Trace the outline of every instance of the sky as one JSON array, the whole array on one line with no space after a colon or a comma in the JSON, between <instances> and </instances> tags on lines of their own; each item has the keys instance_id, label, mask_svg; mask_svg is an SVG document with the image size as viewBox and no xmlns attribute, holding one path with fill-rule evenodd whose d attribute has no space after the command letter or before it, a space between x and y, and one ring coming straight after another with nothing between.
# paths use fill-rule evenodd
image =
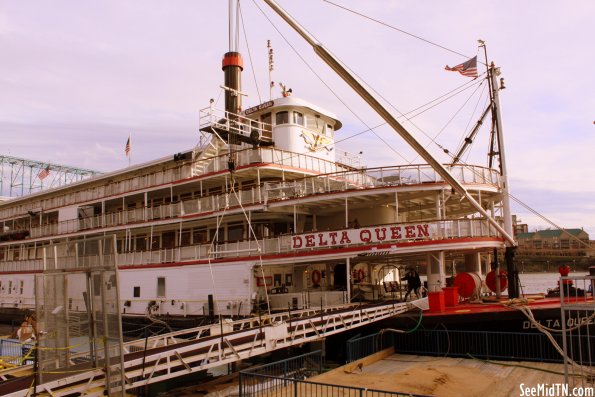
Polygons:
<instances>
[{"instance_id":1,"label":"sky","mask_svg":"<svg viewBox=\"0 0 595 397\"><path fill-rule=\"evenodd\" d=\"M485 70L483 48L478 48L477 39L485 40L488 58L499 66L506 88L500 92L505 151L512 195L559 226L585 229L595 239L595 181L593 159L595 144L595 54L593 50L595 3L591 0L503 0L497 1L333 0L340 5L383 23L374 22L323 0L278 0L280 4L369 87L395 115L408 114L400 119L406 128L443 162L450 161L443 148L454 154L486 106L486 83L443 70L478 55L480 74ZM192 148L199 143L199 110L208 106L210 98L223 107L221 57L229 50L227 0L158 1L154 0L96 1L57 0L50 2L0 0L0 154L102 171L113 171L129 165L123 149L130 133L133 165ZM314 103L339 116L344 126L337 134L339 149L355 153L362 151L367 167L418 163L422 162L392 130L385 126L348 138L384 122L323 63L306 43L260 0L241 0L242 19L239 48L246 64L243 76L244 108L269 100L266 40L272 40L275 65L271 79L292 88L294 95ZM487 165L489 128L487 121L464 160L469 164ZM513 210L531 230L552 226L514 202Z\"/></svg>"}]
</instances>

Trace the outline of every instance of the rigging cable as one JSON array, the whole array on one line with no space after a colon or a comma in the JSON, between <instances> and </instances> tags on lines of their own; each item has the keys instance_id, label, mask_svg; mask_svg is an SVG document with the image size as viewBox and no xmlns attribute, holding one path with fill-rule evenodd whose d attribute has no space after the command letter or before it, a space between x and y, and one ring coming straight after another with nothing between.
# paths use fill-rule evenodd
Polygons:
<instances>
[{"instance_id":1,"label":"rigging cable","mask_svg":"<svg viewBox=\"0 0 595 397\"><path fill-rule=\"evenodd\" d=\"M373 18L359 12L353 10L341 5L332 2L328 0L322 0L322 1L357 15L364 18L372 21L389 28L412 37L419 40L431 45L435 46L444 50L466 58L471 58L461 53L436 43L429 40L408 32L402 29L396 27L389 24Z\"/></svg>"},{"instance_id":2,"label":"rigging cable","mask_svg":"<svg viewBox=\"0 0 595 397\"><path fill-rule=\"evenodd\" d=\"M255 5L269 22L273 27L302 61L311 71L333 94L353 115L382 141L386 143L384 140L379 137L377 133L354 112L330 87L314 70L291 44L259 6L256 4L255 0L252 0ZM326 0L322 0L328 3L345 9L349 11L387 26L393 29L409 35L453 53L463 56L465 55L432 42L409 33L402 30L353 11ZM531 209L534 213L559 229L563 230L542 215ZM388 144L387 146L402 158L407 161L404 157ZM468 168L469 168L475 173L479 174L474 168L465 163L461 162L463 164ZM512 195L508 193L512 199L520 203L522 203ZM453 154L447 153L452 159ZM582 240L580 244L585 244ZM524 203L521 205L525 206ZM384 123L380 125L386 124Z\"/></svg>"},{"instance_id":3,"label":"rigging cable","mask_svg":"<svg viewBox=\"0 0 595 397\"><path fill-rule=\"evenodd\" d=\"M321 82L346 108L352 114L365 126L376 136L391 149L391 150L405 161L409 161L405 157L379 136L355 111L351 109L343 99L335 92L303 57L288 40L254 0L252 0L255 5L271 25L300 59Z\"/></svg>"},{"instance_id":4,"label":"rigging cable","mask_svg":"<svg viewBox=\"0 0 595 397\"><path fill-rule=\"evenodd\" d=\"M474 118L475 115L479 106L481 99L485 93L486 87L487 86L482 83L483 87L483 91L484 90L478 98L475 106L472 113L469 118L467 125L464 130L465 131L461 138L457 149L457 154L463 146L466 140L466 138L468 134L474 127L473 128L469 128L471 123ZM458 113L468 101L456 112ZM448 123L452 122L452 117L451 119ZM486 100L486 103L488 99L489 101L489 96ZM484 107L485 109L485 105L484 103ZM469 100L471 99L470 97Z\"/></svg>"},{"instance_id":5,"label":"rigging cable","mask_svg":"<svg viewBox=\"0 0 595 397\"><path fill-rule=\"evenodd\" d=\"M242 29L250 62L253 77L255 86L256 87L257 93L259 99L259 103L262 103L259 87L256 77L254 65L252 59L251 52L249 46L247 36L246 27L243 19L243 15L240 7L240 3L238 0L238 10L241 21Z\"/></svg>"},{"instance_id":6,"label":"rigging cable","mask_svg":"<svg viewBox=\"0 0 595 397\"><path fill-rule=\"evenodd\" d=\"M259 6L258 6L254 0L253 2L263 15L278 33L302 61L311 71L355 117L363 124L381 141L395 153L409 164L413 164L413 161L409 161L388 143L388 142L378 135L378 133L359 117L338 95L315 71L281 32ZM365 84L398 112L403 115L403 113L398 111L399 110L375 90L358 75L349 68L342 62L340 62ZM444 151L443 147L432 140L432 138L420 128L408 119L408 121L430 139L439 147ZM483 84L482 80L479 80L478 84ZM308 32L311 36L316 37L309 32ZM340 58L334 56L338 59ZM473 80L474 82L477 78ZM431 107L437 106L435 105Z\"/></svg>"}]
</instances>

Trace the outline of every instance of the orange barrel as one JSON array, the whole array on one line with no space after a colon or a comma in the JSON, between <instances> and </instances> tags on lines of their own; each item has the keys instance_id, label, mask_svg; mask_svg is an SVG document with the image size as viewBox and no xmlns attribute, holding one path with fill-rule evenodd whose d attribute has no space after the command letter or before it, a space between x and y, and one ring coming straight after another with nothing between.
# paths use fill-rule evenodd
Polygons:
<instances>
[{"instance_id":1,"label":"orange barrel","mask_svg":"<svg viewBox=\"0 0 595 397\"><path fill-rule=\"evenodd\" d=\"M470 272L463 272L456 275L454 282L454 287L458 287L458 294L464 298L468 298L474 295L479 295L481 290L481 280L480 276L476 273Z\"/></svg>"},{"instance_id":2,"label":"orange barrel","mask_svg":"<svg viewBox=\"0 0 595 397\"><path fill-rule=\"evenodd\" d=\"M445 305L444 292L442 291L436 291L432 292L428 292L428 296L429 310L431 312L443 312L445 309Z\"/></svg>"},{"instance_id":3,"label":"orange barrel","mask_svg":"<svg viewBox=\"0 0 595 397\"><path fill-rule=\"evenodd\" d=\"M487 274L486 279L486 285L492 292L496 292L496 282L495 271L493 270ZM503 291L507 289L507 285L508 281L507 276L507 272L501 269L500 274L500 291Z\"/></svg>"},{"instance_id":4,"label":"orange barrel","mask_svg":"<svg viewBox=\"0 0 595 397\"><path fill-rule=\"evenodd\" d=\"M442 289L444 293L445 301L445 306L448 307L453 307L457 305L458 303L459 296L458 291L458 287L446 287Z\"/></svg>"}]
</instances>

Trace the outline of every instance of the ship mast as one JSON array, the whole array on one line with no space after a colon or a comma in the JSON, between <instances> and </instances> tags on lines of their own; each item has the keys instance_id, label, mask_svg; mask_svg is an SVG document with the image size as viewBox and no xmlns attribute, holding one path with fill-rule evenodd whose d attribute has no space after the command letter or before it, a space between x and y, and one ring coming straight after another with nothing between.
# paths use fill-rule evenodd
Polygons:
<instances>
[{"instance_id":1,"label":"ship mast","mask_svg":"<svg viewBox=\"0 0 595 397\"><path fill-rule=\"evenodd\" d=\"M273 0L265 0L265 2L295 30L312 46L316 54L323 60L348 84L414 149L451 187L465 198L506 240L512 247L517 245L511 234L507 231L495 220L488 213L466 190L462 184L455 178L451 175L449 171L411 135L373 95L368 92L346 68L342 66L336 58L310 35L298 22L289 15Z\"/></svg>"},{"instance_id":2,"label":"ship mast","mask_svg":"<svg viewBox=\"0 0 595 397\"><path fill-rule=\"evenodd\" d=\"M502 78L499 83L496 78L500 75L500 71L492 61L488 68L488 79L490 91L493 122L497 141L498 150L495 154L493 149L494 141L492 140L490 151L490 167L492 164L492 156L497 154L499 162L502 189L501 191L502 215L504 223L504 228L509 235L514 236L513 230L508 177L502 124L501 117L499 97L499 91L504 88L504 83ZM508 280L508 295L511 300L519 297L520 285L514 257L516 248L516 243L511 244L511 242L507 240L504 257L507 266ZM480 43L484 48L486 62L487 64L487 52L485 43ZM499 270L497 267L496 272L496 276L497 286L499 283Z\"/></svg>"}]
</instances>

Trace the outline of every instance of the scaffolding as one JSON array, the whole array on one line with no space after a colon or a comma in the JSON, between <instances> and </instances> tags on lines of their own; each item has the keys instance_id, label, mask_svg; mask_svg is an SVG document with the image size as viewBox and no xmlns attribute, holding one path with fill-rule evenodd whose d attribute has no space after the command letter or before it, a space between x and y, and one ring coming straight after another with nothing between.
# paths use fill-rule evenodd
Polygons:
<instances>
[{"instance_id":1,"label":"scaffolding","mask_svg":"<svg viewBox=\"0 0 595 397\"><path fill-rule=\"evenodd\" d=\"M57 187L80 181L93 176L101 174L98 171L26 159L3 155L0 154L0 196L13 197L18 197L46 189Z\"/></svg>"},{"instance_id":2,"label":"scaffolding","mask_svg":"<svg viewBox=\"0 0 595 397\"><path fill-rule=\"evenodd\" d=\"M103 386L110 396L124 395L124 368L116 257L116 241L114 235L52 245L44 248L44 272L36 276L35 288L38 338L35 374L35 382L39 389L45 389L44 385L59 376L70 376L96 369L102 369L105 381Z\"/></svg>"}]
</instances>

